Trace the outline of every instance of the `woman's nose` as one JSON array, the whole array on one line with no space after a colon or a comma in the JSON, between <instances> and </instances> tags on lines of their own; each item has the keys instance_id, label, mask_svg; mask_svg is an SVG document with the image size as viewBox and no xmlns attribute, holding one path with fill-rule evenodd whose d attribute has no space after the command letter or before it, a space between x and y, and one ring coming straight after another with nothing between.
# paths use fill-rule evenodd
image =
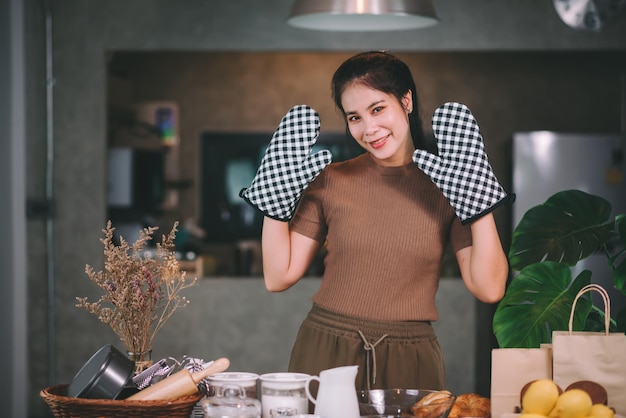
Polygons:
<instances>
[{"instance_id":1,"label":"woman's nose","mask_svg":"<svg viewBox=\"0 0 626 418\"><path fill-rule=\"evenodd\" d=\"M379 129L378 125L375 122L373 118L365 118L364 121L364 125L365 129L364 130L365 134L369 136L373 135L377 133Z\"/></svg>"}]
</instances>

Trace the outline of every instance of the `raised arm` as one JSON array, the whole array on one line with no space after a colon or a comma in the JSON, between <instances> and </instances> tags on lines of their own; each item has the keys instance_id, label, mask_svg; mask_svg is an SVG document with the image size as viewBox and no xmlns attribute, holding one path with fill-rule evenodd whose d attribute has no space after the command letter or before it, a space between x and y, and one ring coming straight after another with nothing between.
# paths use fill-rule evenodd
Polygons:
<instances>
[{"instance_id":1,"label":"raised arm","mask_svg":"<svg viewBox=\"0 0 626 418\"><path fill-rule=\"evenodd\" d=\"M503 297L508 276L508 261L502 247L492 213L488 213L470 224L473 242L472 246L459 250L456 255L464 283L470 292L481 301L487 303L496 303Z\"/></svg>"},{"instance_id":2,"label":"raised arm","mask_svg":"<svg viewBox=\"0 0 626 418\"><path fill-rule=\"evenodd\" d=\"M320 127L320 121L318 113L307 105L298 105L289 110L280 123L272 138L251 185L240 192L240 196L247 202L265 215L262 233L262 253L266 288L271 291L284 291L303 276L320 246L316 241L299 234L290 232L288 222L292 217L298 202L308 184L332 161L331 151L323 150L311 155L311 151L318 138Z\"/></svg>"},{"instance_id":3,"label":"raised arm","mask_svg":"<svg viewBox=\"0 0 626 418\"><path fill-rule=\"evenodd\" d=\"M432 119L433 132L437 140L438 155L431 154L423 150L415 150L413 157L414 161L431 179L448 199L462 224L470 224L473 244L469 247L458 251L456 255L463 279L470 292L483 302L494 303L500 300L503 296L508 274L508 262L500 241L492 211L500 205L514 201L514 195L508 195L499 183L488 161L479 127L472 113L466 106L459 103L449 102L436 109Z\"/></svg>"},{"instance_id":4,"label":"raised arm","mask_svg":"<svg viewBox=\"0 0 626 418\"><path fill-rule=\"evenodd\" d=\"M320 248L320 244L316 241L303 235L290 231L288 224L265 216L262 233L262 247L263 271L266 288L273 293L283 291L294 285L306 272L313 259Z\"/></svg>"}]
</instances>

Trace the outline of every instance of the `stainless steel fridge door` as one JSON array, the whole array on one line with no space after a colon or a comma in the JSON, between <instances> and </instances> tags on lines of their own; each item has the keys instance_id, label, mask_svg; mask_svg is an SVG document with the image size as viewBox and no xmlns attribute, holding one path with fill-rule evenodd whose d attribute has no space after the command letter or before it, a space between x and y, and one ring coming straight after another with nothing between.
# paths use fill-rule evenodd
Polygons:
<instances>
[{"instance_id":1,"label":"stainless steel fridge door","mask_svg":"<svg viewBox=\"0 0 626 418\"><path fill-rule=\"evenodd\" d=\"M613 215L626 212L626 137L620 134L602 134L562 133L546 131L516 132L512 138L513 164L513 189L517 197L513 207L513 228L517 225L526 211L532 207L542 203L553 194L563 190L576 189L605 198L612 204ZM593 255L579 263L574 270L574 275L585 269L591 270L595 276L593 281L605 287L610 293L613 306L617 309L626 304L626 298L614 289L611 274L605 255Z\"/></svg>"}]
</instances>

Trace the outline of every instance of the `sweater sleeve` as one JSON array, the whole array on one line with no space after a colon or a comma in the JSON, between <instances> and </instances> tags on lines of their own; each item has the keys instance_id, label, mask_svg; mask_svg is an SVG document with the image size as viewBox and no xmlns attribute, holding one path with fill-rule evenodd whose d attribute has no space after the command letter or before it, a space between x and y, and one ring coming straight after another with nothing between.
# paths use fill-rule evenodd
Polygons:
<instances>
[{"instance_id":1,"label":"sweater sleeve","mask_svg":"<svg viewBox=\"0 0 626 418\"><path fill-rule=\"evenodd\" d=\"M294 216L290 222L290 230L299 233L312 239L322 244L326 240L327 228L324 218L322 199L324 191L325 173L321 172L308 186L305 190L297 206Z\"/></svg>"},{"instance_id":2,"label":"sweater sleeve","mask_svg":"<svg viewBox=\"0 0 626 418\"><path fill-rule=\"evenodd\" d=\"M452 249L454 253L464 248L468 247L472 245L472 238L471 233L470 224L466 225L462 225L459 219L455 216L451 226L450 235L450 244Z\"/></svg>"}]
</instances>

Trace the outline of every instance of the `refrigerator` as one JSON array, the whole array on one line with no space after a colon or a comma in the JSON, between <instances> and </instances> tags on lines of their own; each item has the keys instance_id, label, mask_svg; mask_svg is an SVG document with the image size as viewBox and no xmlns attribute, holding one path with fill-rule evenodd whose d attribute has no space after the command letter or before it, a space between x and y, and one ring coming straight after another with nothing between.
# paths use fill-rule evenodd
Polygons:
<instances>
[{"instance_id":1,"label":"refrigerator","mask_svg":"<svg viewBox=\"0 0 626 418\"><path fill-rule=\"evenodd\" d=\"M512 185L516 200L512 207L512 224L514 229L527 210L534 206L542 203L553 194L563 190L576 189L605 198L611 203L613 217L619 213L626 213L626 135L620 134L566 133L547 131L516 132L512 139L513 166ZM573 270L574 277L583 269L590 269L594 274L593 282L600 284L608 291L611 298L612 311L616 312L626 305L626 297L614 289L610 270L604 254L594 254L580 262Z\"/></svg>"}]
</instances>

